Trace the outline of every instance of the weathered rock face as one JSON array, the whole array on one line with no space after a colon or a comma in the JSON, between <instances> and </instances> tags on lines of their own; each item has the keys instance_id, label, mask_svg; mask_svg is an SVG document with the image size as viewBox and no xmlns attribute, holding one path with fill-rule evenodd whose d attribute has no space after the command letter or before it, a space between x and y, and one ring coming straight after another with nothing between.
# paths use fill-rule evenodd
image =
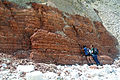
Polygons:
<instances>
[{"instance_id":1,"label":"weathered rock face","mask_svg":"<svg viewBox=\"0 0 120 80\"><path fill-rule=\"evenodd\" d=\"M65 12L72 14L78 14L82 16L86 16L89 17L90 20L94 21L98 21L102 22L104 26L107 30L108 31L118 40L119 46L120 44L120 26L119 28L120 22L120 8L119 10L120 6L119 8L120 4L120 0L19 0L21 1L17 0L9 0L7 1L12 1L22 6L27 7L31 7L29 6L28 6L24 3L30 2L34 2L49 5L47 6L52 6L57 8Z\"/></svg>"},{"instance_id":2,"label":"weathered rock face","mask_svg":"<svg viewBox=\"0 0 120 80\"><path fill-rule=\"evenodd\" d=\"M86 63L85 59L86 58L82 57L81 48L83 45L87 45L88 47L92 44L96 46L99 49L100 55L105 55L113 58L115 57L117 52L116 47L115 47L117 42L116 42L115 38L109 35L109 34L104 27L100 22L93 22L88 19L88 18L77 15L71 15L58 10L58 9L34 3L30 3L33 7L29 9L21 9L14 7L18 5L14 5L9 2L0 2L1 6L0 7L0 21L1 19L0 26L0 47L1 51L8 51L6 52L21 50L25 50L29 49L32 50L30 55L30 59L31 58L38 62L52 63L61 64L74 64L78 63L81 64ZM112 62L107 62L110 63Z\"/></svg>"},{"instance_id":3,"label":"weathered rock face","mask_svg":"<svg viewBox=\"0 0 120 80\"><path fill-rule=\"evenodd\" d=\"M82 59L80 55L81 51L80 47L82 47L82 45L86 45L89 46L92 44L94 44L99 50L101 55L103 55L103 54L111 57L115 57L114 56L116 52L115 46L117 43L115 40L115 38L109 35L109 34L100 22L92 22L87 18L77 15L70 15L66 13L62 14L62 12L61 12L56 9L49 7L37 5L38 4L32 3L33 7L39 14L37 15L42 15L41 18L43 19L41 19L43 23L40 24L42 24L42 28L37 31L32 35L30 39L31 39L32 48L33 50L30 57L37 61L47 62L48 63L65 64L83 63L87 63L83 61L86 59ZM79 43L80 45L80 46L78 45ZM40 30L43 29L45 30ZM41 8L42 6L42 10Z\"/></svg>"},{"instance_id":4,"label":"weathered rock face","mask_svg":"<svg viewBox=\"0 0 120 80\"><path fill-rule=\"evenodd\" d=\"M27 35L24 29L24 25L19 25L20 21L15 18L17 17L21 17L19 16L21 15L17 16L14 10L14 7L16 7L16 5L9 2L4 2L3 4L0 0L0 6L1 4L0 9L0 53L1 51L4 52L11 52L15 51L19 49L19 50L21 49L25 49L23 50L28 49L29 49L30 43L30 39L25 35ZM13 9L11 8L9 7L13 7Z\"/></svg>"},{"instance_id":5,"label":"weathered rock face","mask_svg":"<svg viewBox=\"0 0 120 80\"><path fill-rule=\"evenodd\" d=\"M37 61L50 63L53 62L51 63L62 64L69 64L80 63L79 61L81 60L80 53L79 55L80 51L79 48L75 41L72 41L66 38L65 38L62 36L61 35L46 31L47 30L40 30L42 29L39 30L31 36L32 48L33 50L31 54L31 58Z\"/></svg>"}]
</instances>

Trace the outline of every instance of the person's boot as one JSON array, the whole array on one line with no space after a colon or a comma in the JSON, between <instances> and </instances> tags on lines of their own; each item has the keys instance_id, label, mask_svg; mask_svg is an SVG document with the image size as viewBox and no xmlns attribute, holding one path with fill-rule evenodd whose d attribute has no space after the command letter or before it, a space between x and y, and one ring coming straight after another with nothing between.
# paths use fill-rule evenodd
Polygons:
<instances>
[{"instance_id":1,"label":"person's boot","mask_svg":"<svg viewBox=\"0 0 120 80\"><path fill-rule=\"evenodd\" d=\"M86 65L90 66L92 64L89 63Z\"/></svg>"},{"instance_id":2,"label":"person's boot","mask_svg":"<svg viewBox=\"0 0 120 80\"><path fill-rule=\"evenodd\" d=\"M93 65L93 63L89 64L92 65Z\"/></svg>"}]
</instances>

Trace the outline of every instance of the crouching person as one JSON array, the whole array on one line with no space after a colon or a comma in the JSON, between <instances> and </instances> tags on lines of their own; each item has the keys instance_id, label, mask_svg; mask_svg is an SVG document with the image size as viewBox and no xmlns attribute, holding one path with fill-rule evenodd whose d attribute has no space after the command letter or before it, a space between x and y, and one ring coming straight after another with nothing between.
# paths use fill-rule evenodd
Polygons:
<instances>
[{"instance_id":1,"label":"crouching person","mask_svg":"<svg viewBox=\"0 0 120 80\"><path fill-rule=\"evenodd\" d=\"M91 59L91 55L89 51L91 50L85 46L83 46L84 54L85 52L85 57L87 61L88 65L92 65L93 64Z\"/></svg>"}]
</instances>

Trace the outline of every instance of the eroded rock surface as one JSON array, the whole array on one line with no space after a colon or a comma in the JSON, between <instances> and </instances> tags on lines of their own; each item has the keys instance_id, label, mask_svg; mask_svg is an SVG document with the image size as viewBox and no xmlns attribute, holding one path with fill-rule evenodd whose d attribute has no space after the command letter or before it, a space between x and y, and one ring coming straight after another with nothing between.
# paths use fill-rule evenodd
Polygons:
<instances>
[{"instance_id":1,"label":"eroded rock surface","mask_svg":"<svg viewBox=\"0 0 120 80\"><path fill-rule=\"evenodd\" d=\"M1 6L0 7L0 21L1 19L0 26L0 51L8 52L12 52L20 50L31 50L30 58L31 58L38 62L52 63L61 64L77 64L75 63L81 64L86 63L85 58L84 59L81 52L81 48L83 45L87 45L88 47L92 44L96 46L99 50L100 51L100 55L105 55L109 57L113 57L111 59L115 57L117 52L116 46L117 42L115 38L111 36L100 22L95 22L97 21L91 22L88 18L77 15L71 15L67 13L64 13L56 8L50 7L43 5L35 3L30 3L32 8L26 9L21 9L17 7L17 5L6 1L2 2L0 1ZM107 62L110 63L112 62Z\"/></svg>"}]
</instances>

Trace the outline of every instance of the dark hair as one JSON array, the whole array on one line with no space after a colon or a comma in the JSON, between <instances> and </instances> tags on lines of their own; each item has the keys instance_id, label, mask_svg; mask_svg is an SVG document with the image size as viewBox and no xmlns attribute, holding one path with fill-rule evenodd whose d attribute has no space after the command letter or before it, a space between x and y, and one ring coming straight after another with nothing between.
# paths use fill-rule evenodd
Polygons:
<instances>
[{"instance_id":1,"label":"dark hair","mask_svg":"<svg viewBox=\"0 0 120 80\"><path fill-rule=\"evenodd\" d=\"M85 48L87 46L85 45L82 47Z\"/></svg>"},{"instance_id":2,"label":"dark hair","mask_svg":"<svg viewBox=\"0 0 120 80\"><path fill-rule=\"evenodd\" d=\"M93 47L94 47L94 45L90 45Z\"/></svg>"}]
</instances>

